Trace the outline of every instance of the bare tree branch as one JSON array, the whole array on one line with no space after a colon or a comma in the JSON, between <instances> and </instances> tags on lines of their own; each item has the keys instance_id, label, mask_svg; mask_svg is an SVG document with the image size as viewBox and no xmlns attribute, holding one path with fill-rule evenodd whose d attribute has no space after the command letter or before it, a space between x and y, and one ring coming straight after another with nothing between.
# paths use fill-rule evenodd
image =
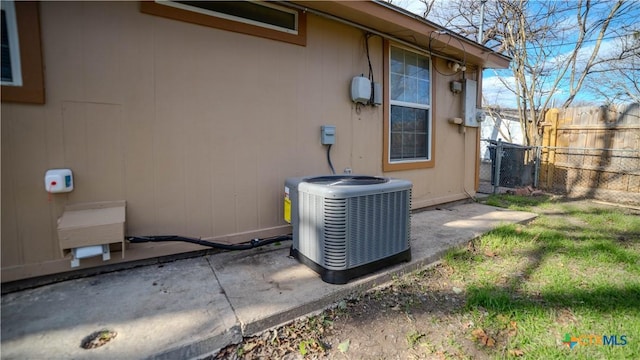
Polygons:
<instances>
[{"instance_id":1,"label":"bare tree branch","mask_svg":"<svg viewBox=\"0 0 640 360\"><path fill-rule=\"evenodd\" d=\"M540 141L539 127L544 118L545 111L558 96L562 107L568 107L586 88L595 93L591 88L595 78L607 75L609 80L618 79L615 92L617 98L636 99L639 88L637 70L640 65L640 38L636 20L628 16L634 5L632 0L580 0L565 2L550 0L489 0L485 5L483 45L512 57L509 76L500 78L501 84L516 97L516 105L526 144L534 144ZM425 2L425 12L431 21L438 23L471 39L475 39L479 25L480 1L456 0L434 4L433 0L420 0ZM638 30L637 41L628 41L630 46L621 46L613 52L610 48L610 38L627 34ZM607 52L601 51L607 39ZM628 72L627 76L620 75L624 70Z\"/></svg>"}]
</instances>

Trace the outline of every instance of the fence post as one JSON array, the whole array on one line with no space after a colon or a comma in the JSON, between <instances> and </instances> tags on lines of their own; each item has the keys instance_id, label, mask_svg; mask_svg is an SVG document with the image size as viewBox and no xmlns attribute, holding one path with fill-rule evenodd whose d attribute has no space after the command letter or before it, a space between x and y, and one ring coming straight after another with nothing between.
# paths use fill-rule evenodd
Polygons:
<instances>
[{"instance_id":1,"label":"fence post","mask_svg":"<svg viewBox=\"0 0 640 360\"><path fill-rule=\"evenodd\" d=\"M546 180L543 184L547 190L552 188L554 181L555 163L556 149L558 137L559 115L560 115L559 110L554 108L549 110L545 116L545 122L549 127L547 132L545 132L543 142L547 146L546 173Z\"/></svg>"},{"instance_id":2,"label":"fence post","mask_svg":"<svg viewBox=\"0 0 640 360\"><path fill-rule=\"evenodd\" d=\"M542 147L540 146L536 146L535 149L535 157L534 162L535 160L534 175L534 188L538 188L538 186L539 180L538 180L540 173L541 152Z\"/></svg>"},{"instance_id":3,"label":"fence post","mask_svg":"<svg viewBox=\"0 0 640 360\"><path fill-rule=\"evenodd\" d=\"M494 181L493 194L494 194L498 193L500 184L500 170L502 157L503 147L501 139L499 139L496 148L495 160L494 177Z\"/></svg>"}]
</instances>

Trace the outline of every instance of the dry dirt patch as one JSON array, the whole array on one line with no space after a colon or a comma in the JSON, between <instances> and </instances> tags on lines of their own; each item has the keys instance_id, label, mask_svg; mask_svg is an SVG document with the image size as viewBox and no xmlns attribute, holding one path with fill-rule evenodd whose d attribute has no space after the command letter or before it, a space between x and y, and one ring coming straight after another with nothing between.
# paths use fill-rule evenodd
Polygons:
<instances>
[{"instance_id":1,"label":"dry dirt patch","mask_svg":"<svg viewBox=\"0 0 640 360\"><path fill-rule=\"evenodd\" d=\"M315 317L300 320L252 338L246 338L241 344L229 346L210 359L296 359L300 358L323 359L433 359L467 358L482 359L487 357L478 347L484 339L467 338L474 324L463 312L465 294L449 279L450 269L441 263L427 269L398 279L389 284L371 290L359 296L341 301L332 308ZM487 346L495 346L492 338Z\"/></svg>"}]
</instances>

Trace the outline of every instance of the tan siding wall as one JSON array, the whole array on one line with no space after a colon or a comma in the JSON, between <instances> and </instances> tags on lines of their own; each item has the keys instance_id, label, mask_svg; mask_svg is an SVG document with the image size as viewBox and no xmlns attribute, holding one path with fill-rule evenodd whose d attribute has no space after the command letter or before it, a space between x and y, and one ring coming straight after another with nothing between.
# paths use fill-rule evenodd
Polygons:
<instances>
[{"instance_id":1,"label":"tan siding wall","mask_svg":"<svg viewBox=\"0 0 640 360\"><path fill-rule=\"evenodd\" d=\"M287 231L282 216L282 190L285 177L328 173L325 149L319 142L319 127L324 124L337 125L337 143L332 150L332 160L338 173L349 166L357 173L382 175L382 107L363 107L359 114L347 97L351 77L368 71L362 31L315 16L308 17L308 38L306 47L199 26L140 13L136 2L42 2L41 7L42 37L47 103L42 106L2 103L2 281L70 270L68 260L61 257L56 236L56 221L67 203L123 199L127 201L127 231L129 235L172 234L236 241L250 237L225 238L238 233L273 235ZM437 135L434 169L385 173L389 176L406 178L414 182L414 208L464 198L463 177L468 192L473 188L476 132L467 128L466 137L446 121L448 117L460 117L460 99L447 90L452 79L434 73L433 90L437 89L434 122ZM72 193L52 195L50 202L43 186L43 174L48 168L67 167L73 169L76 189ZM200 248L189 244L136 244L127 251L127 261ZM370 38L371 59L376 80L382 80L382 39ZM82 260L81 268L103 264L99 259ZM438 62L438 69L447 69L444 61Z\"/></svg>"}]
</instances>

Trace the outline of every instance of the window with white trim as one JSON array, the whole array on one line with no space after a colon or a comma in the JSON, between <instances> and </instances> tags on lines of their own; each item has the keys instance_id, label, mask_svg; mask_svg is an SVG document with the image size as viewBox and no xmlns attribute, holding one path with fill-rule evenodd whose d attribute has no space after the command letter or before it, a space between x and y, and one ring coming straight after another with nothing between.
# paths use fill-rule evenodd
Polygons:
<instances>
[{"instance_id":1,"label":"window with white trim","mask_svg":"<svg viewBox=\"0 0 640 360\"><path fill-rule=\"evenodd\" d=\"M430 71L430 59L420 54L398 47L390 46L389 57L389 96L390 112L388 118L389 123L388 140L388 164L419 162L427 162L432 160L432 137Z\"/></svg>"},{"instance_id":2,"label":"window with white trim","mask_svg":"<svg viewBox=\"0 0 640 360\"><path fill-rule=\"evenodd\" d=\"M15 5L13 1L2 1L1 6L1 84L5 86L22 86L22 79L19 42Z\"/></svg>"}]
</instances>

